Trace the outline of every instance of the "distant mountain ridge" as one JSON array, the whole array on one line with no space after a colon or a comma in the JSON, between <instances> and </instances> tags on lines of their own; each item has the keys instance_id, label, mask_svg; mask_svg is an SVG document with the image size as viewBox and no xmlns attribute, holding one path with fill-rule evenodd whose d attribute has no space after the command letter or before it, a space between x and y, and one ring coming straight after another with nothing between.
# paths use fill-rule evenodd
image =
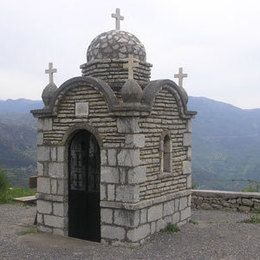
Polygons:
<instances>
[{"instance_id":1,"label":"distant mountain ridge","mask_svg":"<svg viewBox=\"0 0 260 260\"><path fill-rule=\"evenodd\" d=\"M241 109L226 103L202 97L190 97L188 106L190 110L198 111L198 114L193 121L193 177L194 181L200 188L213 189L240 190L249 183L245 180L253 180L260 181L260 109ZM8 173L13 182L18 185L26 185L29 175L35 174L36 160L36 122L29 111L33 109L38 109L43 107L42 101L24 99L10 100L0 100L0 167L8 169Z\"/></svg>"}]
</instances>

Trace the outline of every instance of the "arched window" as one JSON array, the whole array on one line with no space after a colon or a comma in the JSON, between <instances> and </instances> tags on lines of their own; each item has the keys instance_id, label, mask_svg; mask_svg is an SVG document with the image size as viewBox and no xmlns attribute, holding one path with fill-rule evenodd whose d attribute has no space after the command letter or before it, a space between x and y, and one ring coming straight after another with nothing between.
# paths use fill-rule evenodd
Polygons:
<instances>
[{"instance_id":1,"label":"arched window","mask_svg":"<svg viewBox=\"0 0 260 260\"><path fill-rule=\"evenodd\" d=\"M164 131L161 136L160 148L161 170L160 175L167 175L171 174L172 170L172 145L171 136L169 131Z\"/></svg>"}]
</instances>

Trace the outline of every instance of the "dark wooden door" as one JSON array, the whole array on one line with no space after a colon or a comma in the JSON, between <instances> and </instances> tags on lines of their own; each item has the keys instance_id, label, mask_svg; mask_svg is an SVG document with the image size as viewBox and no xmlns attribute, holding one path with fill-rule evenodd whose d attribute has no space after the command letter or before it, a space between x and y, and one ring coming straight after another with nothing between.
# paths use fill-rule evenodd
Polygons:
<instances>
[{"instance_id":1,"label":"dark wooden door","mask_svg":"<svg viewBox=\"0 0 260 260\"><path fill-rule=\"evenodd\" d=\"M69 236L94 241L100 241L100 149L97 141L91 133L87 131L81 131L75 135L71 141L69 148L69 207L68 211L69 219L68 228Z\"/></svg>"}]
</instances>

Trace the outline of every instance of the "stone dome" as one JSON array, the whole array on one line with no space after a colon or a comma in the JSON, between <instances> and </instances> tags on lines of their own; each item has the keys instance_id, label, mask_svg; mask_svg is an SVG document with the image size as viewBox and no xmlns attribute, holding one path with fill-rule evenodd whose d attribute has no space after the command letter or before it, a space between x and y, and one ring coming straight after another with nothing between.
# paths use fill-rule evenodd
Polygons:
<instances>
[{"instance_id":1,"label":"stone dome","mask_svg":"<svg viewBox=\"0 0 260 260\"><path fill-rule=\"evenodd\" d=\"M128 55L131 54L137 59L144 62L146 61L146 54L144 46L137 37L132 34L128 32L117 30L110 30L112 31L105 32L97 36L91 43L88 48L87 53L87 62L90 62L94 60L113 59L124 59L128 58Z\"/></svg>"}]
</instances>

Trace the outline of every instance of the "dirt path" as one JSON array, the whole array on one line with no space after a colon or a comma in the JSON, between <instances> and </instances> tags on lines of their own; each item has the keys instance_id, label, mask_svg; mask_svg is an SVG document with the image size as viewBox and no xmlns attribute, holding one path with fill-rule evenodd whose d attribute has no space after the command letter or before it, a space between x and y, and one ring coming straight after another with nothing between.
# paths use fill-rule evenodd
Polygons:
<instances>
[{"instance_id":1,"label":"dirt path","mask_svg":"<svg viewBox=\"0 0 260 260\"><path fill-rule=\"evenodd\" d=\"M153 236L151 240L147 242L141 247L135 249L107 246L97 243L69 238L54 236L41 233L26 233L35 231L27 225L33 223L35 211L35 207L23 207L19 205L0 205L0 259L58 259L152 259L226 259L260 259L260 224L248 224L240 222L247 219L248 215L240 213L217 211L194 211L192 219L195 223L190 223L182 227L178 233L160 233Z\"/></svg>"}]
</instances>

